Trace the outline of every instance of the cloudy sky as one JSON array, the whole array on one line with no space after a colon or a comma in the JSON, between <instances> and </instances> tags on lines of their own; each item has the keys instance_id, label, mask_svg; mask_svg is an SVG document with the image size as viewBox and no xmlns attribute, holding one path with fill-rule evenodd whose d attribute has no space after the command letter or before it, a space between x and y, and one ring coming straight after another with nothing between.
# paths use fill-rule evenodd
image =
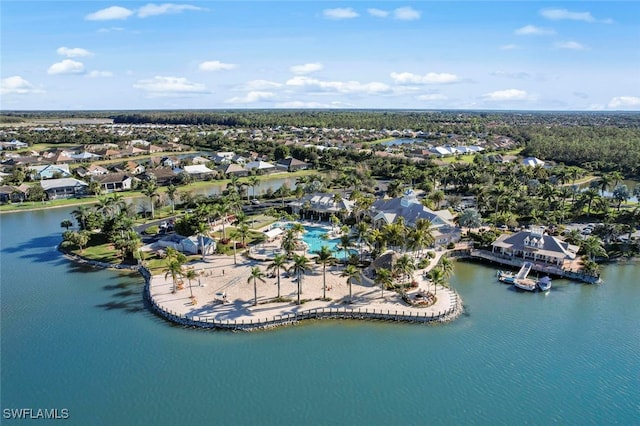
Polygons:
<instances>
[{"instance_id":1,"label":"cloudy sky","mask_svg":"<svg viewBox=\"0 0 640 426\"><path fill-rule=\"evenodd\" d=\"M640 110L640 2L507 2L427 2L233 1L157 3L137 2L3 0L1 10L1 109L29 109L342 108L582 110Z\"/></svg>"}]
</instances>

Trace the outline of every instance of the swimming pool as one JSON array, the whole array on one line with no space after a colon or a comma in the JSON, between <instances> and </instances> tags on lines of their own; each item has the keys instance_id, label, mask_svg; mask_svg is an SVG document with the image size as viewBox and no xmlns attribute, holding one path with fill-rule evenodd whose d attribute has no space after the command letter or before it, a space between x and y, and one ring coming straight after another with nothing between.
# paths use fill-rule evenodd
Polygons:
<instances>
[{"instance_id":1,"label":"swimming pool","mask_svg":"<svg viewBox=\"0 0 640 426\"><path fill-rule=\"evenodd\" d=\"M309 255L313 255L323 247L321 246L327 246L332 251L334 256L341 258L344 256L344 252L342 252L338 246L340 241L338 238L330 239L326 238L331 228L320 226L313 226L303 225L305 231L302 236L302 240L306 244L308 248L307 252ZM274 225L276 226L286 228L290 228L293 223L279 223ZM349 249L350 254L357 254L358 252L353 249Z\"/></svg>"}]
</instances>

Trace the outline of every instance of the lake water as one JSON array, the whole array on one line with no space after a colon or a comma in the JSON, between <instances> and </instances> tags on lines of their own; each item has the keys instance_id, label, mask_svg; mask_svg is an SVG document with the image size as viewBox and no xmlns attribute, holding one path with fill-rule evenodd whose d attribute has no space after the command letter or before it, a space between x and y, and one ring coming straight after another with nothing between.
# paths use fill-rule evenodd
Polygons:
<instances>
[{"instance_id":1,"label":"lake water","mask_svg":"<svg viewBox=\"0 0 640 426\"><path fill-rule=\"evenodd\" d=\"M235 425L340 424L637 424L640 417L640 268L638 264L604 267L604 285L592 286L557 279L550 294L517 292L495 280L495 269L476 264L459 262L452 283L465 301L465 314L453 323L437 326L349 321L323 321L265 332L247 333L216 332L177 328L153 315L142 300L143 281L138 275L85 269L67 261L55 249L62 230L59 225L71 209L55 210L0 215L1 259L1 408L67 408L71 418L64 424L168 424L231 424Z\"/></svg>"}]
</instances>

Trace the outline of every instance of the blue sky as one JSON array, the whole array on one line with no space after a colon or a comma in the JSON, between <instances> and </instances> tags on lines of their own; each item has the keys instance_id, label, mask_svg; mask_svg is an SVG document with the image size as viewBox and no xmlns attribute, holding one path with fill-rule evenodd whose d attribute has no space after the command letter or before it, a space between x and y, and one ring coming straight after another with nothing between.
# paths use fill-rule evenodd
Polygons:
<instances>
[{"instance_id":1,"label":"blue sky","mask_svg":"<svg viewBox=\"0 0 640 426\"><path fill-rule=\"evenodd\" d=\"M640 2L488 2L480 1L426 2L234 1L153 3L137 2L3 0L0 6L2 109L47 109L312 108L592 110L640 110Z\"/></svg>"}]
</instances>

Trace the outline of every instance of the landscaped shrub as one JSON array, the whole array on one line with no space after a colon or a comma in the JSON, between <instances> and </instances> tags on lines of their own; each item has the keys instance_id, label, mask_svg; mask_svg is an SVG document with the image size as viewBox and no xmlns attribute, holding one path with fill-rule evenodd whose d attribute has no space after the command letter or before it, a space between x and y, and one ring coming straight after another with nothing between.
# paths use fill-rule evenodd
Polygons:
<instances>
[{"instance_id":1,"label":"landscaped shrub","mask_svg":"<svg viewBox=\"0 0 640 426\"><path fill-rule=\"evenodd\" d=\"M159 228L157 225L154 225L147 227L144 232L147 235L154 235L158 233Z\"/></svg>"}]
</instances>

